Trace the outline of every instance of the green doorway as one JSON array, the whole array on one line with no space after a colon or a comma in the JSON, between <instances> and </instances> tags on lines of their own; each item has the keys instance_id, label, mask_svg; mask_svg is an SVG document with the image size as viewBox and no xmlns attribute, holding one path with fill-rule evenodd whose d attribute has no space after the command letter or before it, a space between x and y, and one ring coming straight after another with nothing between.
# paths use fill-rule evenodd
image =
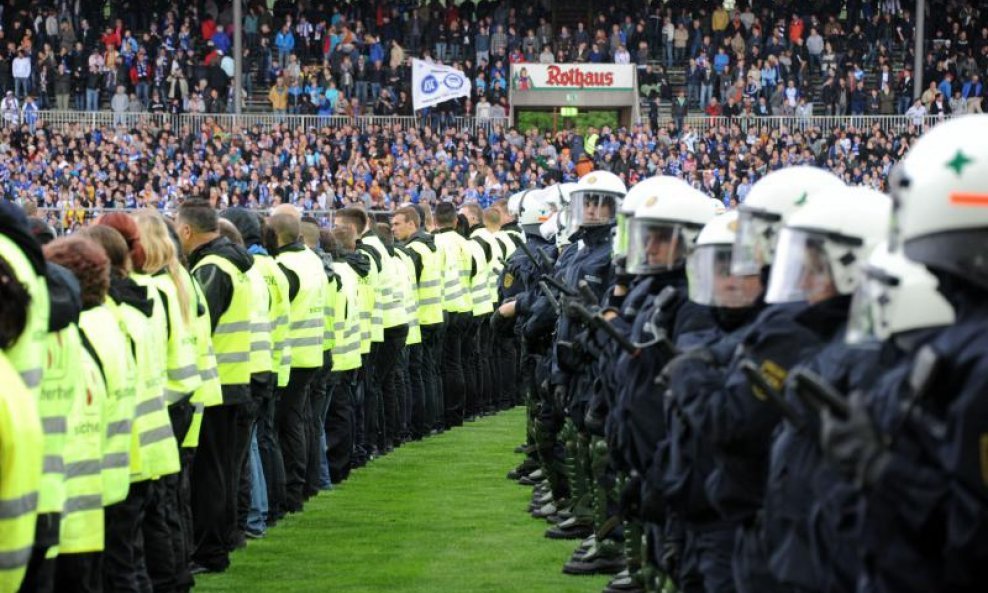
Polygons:
<instances>
[{"instance_id":1,"label":"green doorway","mask_svg":"<svg viewBox=\"0 0 988 593\"><path fill-rule=\"evenodd\" d=\"M558 108L553 110L519 110L517 118L517 129L523 134L534 128L544 133L548 131L553 133L573 127L583 135L589 125L598 128L608 126L612 129L619 127L619 112L615 110L581 110L572 116L563 116Z\"/></svg>"}]
</instances>

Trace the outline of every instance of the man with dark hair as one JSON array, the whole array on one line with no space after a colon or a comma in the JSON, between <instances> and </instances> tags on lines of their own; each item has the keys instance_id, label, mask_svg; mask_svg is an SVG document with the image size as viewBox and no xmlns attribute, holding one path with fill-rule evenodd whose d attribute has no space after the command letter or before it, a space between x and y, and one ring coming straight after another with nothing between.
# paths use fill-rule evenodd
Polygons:
<instances>
[{"instance_id":1,"label":"man with dark hair","mask_svg":"<svg viewBox=\"0 0 988 593\"><path fill-rule=\"evenodd\" d=\"M472 301L472 317L464 359L465 374L473 380L467 392L465 415L472 418L488 410L493 397L492 353L490 347L489 320L496 294L496 278L493 274L494 262L500 259L501 254L492 234L484 226L484 211L477 203L466 203L461 207L460 214L467 222L468 246L472 260L470 275L470 289Z\"/></svg>"},{"instance_id":2,"label":"man with dark hair","mask_svg":"<svg viewBox=\"0 0 988 593\"><path fill-rule=\"evenodd\" d=\"M438 228L434 236L437 249L443 263L442 285L443 289L443 309L448 315L442 347L443 412L446 428L462 425L467 386L463 358L468 340L467 334L472 316L472 303L468 282L472 266L470 252L465 238L457 232L458 217L455 206L448 202L441 202L435 209L435 219Z\"/></svg>"},{"instance_id":3,"label":"man with dark hair","mask_svg":"<svg viewBox=\"0 0 988 593\"><path fill-rule=\"evenodd\" d=\"M421 346L409 348L409 366L413 391L419 383L415 375L420 372L422 393L413 400L413 404L421 404L421 408L412 406L412 438L418 438L427 434L433 429L441 429L443 412L441 378L439 371L442 349L443 327L442 286L444 261L433 236L421 229L419 211L414 207L405 207L396 211L392 221L392 228L396 239L401 242L403 251L410 259L414 268L416 288L417 314L422 340Z\"/></svg>"},{"instance_id":4,"label":"man with dark hair","mask_svg":"<svg viewBox=\"0 0 988 593\"><path fill-rule=\"evenodd\" d=\"M249 442L248 436L238 435L238 426L244 425L239 416L248 412L245 405L250 401L251 285L247 274L253 265L253 258L248 252L219 235L217 213L207 201L191 199L179 208L175 227L193 274L201 286L208 308L223 398L221 405L207 408L203 416L200 440L192 470L192 505L195 533L195 550L193 554L193 573L225 571L229 564L230 538L237 528L237 492L241 457L236 444Z\"/></svg>"}]
</instances>

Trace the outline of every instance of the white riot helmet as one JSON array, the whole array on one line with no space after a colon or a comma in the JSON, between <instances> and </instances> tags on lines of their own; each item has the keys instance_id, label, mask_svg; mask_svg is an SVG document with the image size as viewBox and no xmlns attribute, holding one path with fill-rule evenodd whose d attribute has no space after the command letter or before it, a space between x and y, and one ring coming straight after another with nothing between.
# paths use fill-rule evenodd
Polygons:
<instances>
[{"instance_id":1,"label":"white riot helmet","mask_svg":"<svg viewBox=\"0 0 988 593\"><path fill-rule=\"evenodd\" d=\"M739 207L738 229L732 262L733 272L745 275L760 273L763 267L773 263L776 240L788 217L816 193L845 186L841 180L832 174L821 169L807 166L793 166L774 171L755 183Z\"/></svg>"},{"instance_id":2,"label":"white riot helmet","mask_svg":"<svg viewBox=\"0 0 988 593\"><path fill-rule=\"evenodd\" d=\"M513 194L508 198L507 207L509 214L517 218L519 216L522 199L530 190L523 190Z\"/></svg>"},{"instance_id":3,"label":"white riot helmet","mask_svg":"<svg viewBox=\"0 0 988 593\"><path fill-rule=\"evenodd\" d=\"M556 212L551 215L548 220L547 220L539 226L539 234L548 242L556 241L558 245L559 224L558 223L560 213Z\"/></svg>"},{"instance_id":4,"label":"white riot helmet","mask_svg":"<svg viewBox=\"0 0 988 593\"><path fill-rule=\"evenodd\" d=\"M710 198L712 205L714 206L715 212L718 216L719 215L723 214L728 211L722 200L715 198Z\"/></svg>"},{"instance_id":5,"label":"white riot helmet","mask_svg":"<svg viewBox=\"0 0 988 593\"><path fill-rule=\"evenodd\" d=\"M906 256L932 269L960 277L983 288L988 288L988 140L988 115L965 115L938 125L918 139L890 176L890 188L895 204L890 240L895 250L900 245Z\"/></svg>"},{"instance_id":6,"label":"white riot helmet","mask_svg":"<svg viewBox=\"0 0 988 593\"><path fill-rule=\"evenodd\" d=\"M872 341L883 341L895 335L914 330L946 326L954 322L954 310L937 289L938 281L924 266L908 260L902 252L890 251L887 244L880 244L873 251L861 271L861 280L852 300L845 341L850 344Z\"/></svg>"},{"instance_id":7,"label":"white riot helmet","mask_svg":"<svg viewBox=\"0 0 988 593\"><path fill-rule=\"evenodd\" d=\"M687 262L687 272L690 300L702 305L721 308L736 309L751 307L763 292L760 274L739 276L731 273L731 261L737 226L738 211L729 211L716 216L705 225L697 238L695 246Z\"/></svg>"},{"instance_id":8,"label":"white riot helmet","mask_svg":"<svg viewBox=\"0 0 988 593\"><path fill-rule=\"evenodd\" d=\"M791 215L779 236L766 297L766 302L779 303L806 301L816 303L838 295L851 295L857 287L860 269L876 245L886 237L892 200L884 194L864 187L834 189L818 193L809 203Z\"/></svg>"},{"instance_id":9,"label":"white riot helmet","mask_svg":"<svg viewBox=\"0 0 988 593\"><path fill-rule=\"evenodd\" d=\"M688 184L680 178L671 176L657 176L641 180L632 187L625 196L618 210L615 238L613 245L613 254L615 258L626 257L628 248L628 222L634 215L636 209L648 199L655 195L660 198L667 193L690 188Z\"/></svg>"},{"instance_id":10,"label":"white riot helmet","mask_svg":"<svg viewBox=\"0 0 988 593\"><path fill-rule=\"evenodd\" d=\"M547 221L552 213L552 209L546 198L547 193L558 192L554 186L540 190L532 190L527 192L521 197L519 206L520 210L519 214L517 215L518 223L526 234L537 234L541 224Z\"/></svg>"},{"instance_id":11,"label":"white riot helmet","mask_svg":"<svg viewBox=\"0 0 988 593\"><path fill-rule=\"evenodd\" d=\"M585 227L601 226L613 224L622 200L627 192L626 186L618 176L606 171L592 171L581 178L569 196L569 208L570 216L566 223L574 229Z\"/></svg>"},{"instance_id":12,"label":"white riot helmet","mask_svg":"<svg viewBox=\"0 0 988 593\"><path fill-rule=\"evenodd\" d=\"M628 238L627 271L633 274L654 274L683 267L688 256L702 227L715 216L713 206L707 196L687 185L683 190L669 192L661 197L657 196L648 197L636 210L634 217L628 224Z\"/></svg>"}]
</instances>

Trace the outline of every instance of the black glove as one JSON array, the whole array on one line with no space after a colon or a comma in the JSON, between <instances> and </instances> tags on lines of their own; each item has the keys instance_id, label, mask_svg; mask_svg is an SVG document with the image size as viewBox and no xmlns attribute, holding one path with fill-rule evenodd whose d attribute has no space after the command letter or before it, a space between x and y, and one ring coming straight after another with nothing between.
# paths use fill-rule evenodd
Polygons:
<instances>
[{"instance_id":1,"label":"black glove","mask_svg":"<svg viewBox=\"0 0 988 593\"><path fill-rule=\"evenodd\" d=\"M663 388L668 388L676 379L681 373L688 372L690 368L694 368L697 366L708 367L714 363L714 357L710 350L706 348L698 348L678 355L667 363L661 372L655 384Z\"/></svg>"},{"instance_id":2,"label":"black glove","mask_svg":"<svg viewBox=\"0 0 988 593\"><path fill-rule=\"evenodd\" d=\"M626 287L630 286L634 278L633 274L628 273L626 265L627 263L627 258L623 256L616 259L614 263L614 270L615 284Z\"/></svg>"},{"instance_id":3,"label":"black glove","mask_svg":"<svg viewBox=\"0 0 988 593\"><path fill-rule=\"evenodd\" d=\"M555 385L553 392L553 400L555 403L557 411L565 410L568 403L567 391L564 385Z\"/></svg>"},{"instance_id":4,"label":"black glove","mask_svg":"<svg viewBox=\"0 0 988 593\"><path fill-rule=\"evenodd\" d=\"M495 335L509 335L513 334L514 323L515 319L502 316L497 308L490 317L490 326Z\"/></svg>"},{"instance_id":5,"label":"black glove","mask_svg":"<svg viewBox=\"0 0 988 593\"><path fill-rule=\"evenodd\" d=\"M849 396L849 413L847 418L839 418L826 409L821 412L820 444L825 456L838 470L846 478L859 487L867 487L875 483L881 475L890 460L890 455L873 423L864 401L864 393L856 390Z\"/></svg>"}]
</instances>

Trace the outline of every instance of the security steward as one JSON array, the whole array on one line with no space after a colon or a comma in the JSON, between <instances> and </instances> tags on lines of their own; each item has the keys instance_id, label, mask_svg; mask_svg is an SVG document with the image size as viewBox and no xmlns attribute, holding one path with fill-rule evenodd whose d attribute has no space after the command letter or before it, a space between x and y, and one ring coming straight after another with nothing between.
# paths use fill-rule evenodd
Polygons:
<instances>
[{"instance_id":1,"label":"security steward","mask_svg":"<svg viewBox=\"0 0 988 593\"><path fill-rule=\"evenodd\" d=\"M467 221L467 244L470 251L472 261L470 279L472 306L472 322L468 335L467 357L463 365L473 380L467 392L465 414L471 419L482 413L492 388L491 358L488 351L489 339L489 316L493 311L494 296L492 292L491 277L494 261L501 256L494 242L493 236L484 225L484 217L482 209L475 203L468 203L461 206L460 213Z\"/></svg>"},{"instance_id":2,"label":"security steward","mask_svg":"<svg viewBox=\"0 0 988 593\"><path fill-rule=\"evenodd\" d=\"M222 572L229 566L230 536L237 527L237 485L234 481L239 472L236 448L238 417L250 399L251 286L247 273L253 265L253 258L245 250L219 235L217 213L207 201L192 200L182 204L178 211L176 229L194 277L198 281L208 308L218 372L222 391L222 405L209 407L204 412L192 474L192 506L195 537L192 573Z\"/></svg>"},{"instance_id":3,"label":"security steward","mask_svg":"<svg viewBox=\"0 0 988 593\"><path fill-rule=\"evenodd\" d=\"M473 307L470 289L471 256L465 240L457 231L457 215L455 207L446 201L437 205L435 212L436 230L434 237L444 266L443 279L443 308L447 315L444 331L442 354L442 410L444 429L462 425L467 387L464 355L467 349L469 328L472 322Z\"/></svg>"},{"instance_id":4,"label":"security steward","mask_svg":"<svg viewBox=\"0 0 988 593\"><path fill-rule=\"evenodd\" d=\"M442 253L438 248L434 237L421 228L421 216L417 207L405 207L396 211L392 221L392 228L395 238L402 243L415 268L417 284L418 317L422 338L422 357L423 411L420 423L412 423L412 438L421 438L442 423L441 376L439 370L440 365L442 326L443 321L442 290L444 262Z\"/></svg>"},{"instance_id":5,"label":"security steward","mask_svg":"<svg viewBox=\"0 0 988 593\"><path fill-rule=\"evenodd\" d=\"M309 445L307 426L310 422L308 399L312 382L323 365L323 349L325 334L324 310L328 283L321 259L301 242L301 220L298 211L291 206L276 208L268 222L277 242L276 260L288 279L290 306L290 342L292 361L289 381L277 401L276 422L283 456L286 479L285 499L268 503L278 509L275 513L300 513L303 507Z\"/></svg>"}]
</instances>

